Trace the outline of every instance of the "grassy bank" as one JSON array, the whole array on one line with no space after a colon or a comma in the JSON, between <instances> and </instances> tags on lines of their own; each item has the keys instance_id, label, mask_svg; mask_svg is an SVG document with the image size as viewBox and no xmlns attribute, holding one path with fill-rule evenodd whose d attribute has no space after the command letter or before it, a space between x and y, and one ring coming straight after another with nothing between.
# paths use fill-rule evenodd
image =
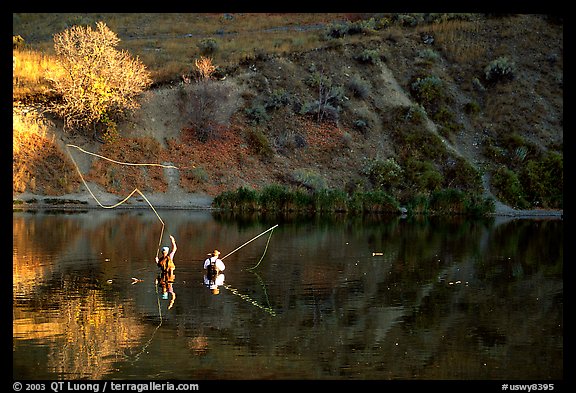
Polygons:
<instances>
[{"instance_id":1,"label":"grassy bank","mask_svg":"<svg viewBox=\"0 0 576 393\"><path fill-rule=\"evenodd\" d=\"M455 189L447 189L435 192L430 195L418 195L411 198L404 207L392 196L382 191L376 191L356 192L349 194L341 190L325 189L317 191L308 191L301 188L291 188L287 186L278 184L271 184L260 190L241 187L234 191L227 191L220 194L214 199L213 206L225 210L240 212L269 212L330 213L339 212L363 214L368 213L397 214L425 214L430 215L445 214L473 216L478 217L487 215L494 212L494 203L491 199L478 197Z\"/></svg>"}]
</instances>

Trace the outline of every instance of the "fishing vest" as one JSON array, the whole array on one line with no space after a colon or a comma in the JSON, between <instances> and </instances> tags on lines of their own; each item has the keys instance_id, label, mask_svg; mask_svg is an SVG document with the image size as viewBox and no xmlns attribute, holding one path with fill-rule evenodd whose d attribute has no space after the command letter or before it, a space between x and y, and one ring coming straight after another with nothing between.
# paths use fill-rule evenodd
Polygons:
<instances>
[{"instance_id":1,"label":"fishing vest","mask_svg":"<svg viewBox=\"0 0 576 393\"><path fill-rule=\"evenodd\" d=\"M173 271L175 267L174 263L173 262L169 256L168 255L159 259L158 263L159 269L160 267L162 277L170 279L173 275Z\"/></svg>"},{"instance_id":2,"label":"fishing vest","mask_svg":"<svg viewBox=\"0 0 576 393\"><path fill-rule=\"evenodd\" d=\"M217 258L209 258L210 262L210 263L207 268L207 276L212 279L215 278L218 273L218 270L216 266L216 262Z\"/></svg>"}]
</instances>

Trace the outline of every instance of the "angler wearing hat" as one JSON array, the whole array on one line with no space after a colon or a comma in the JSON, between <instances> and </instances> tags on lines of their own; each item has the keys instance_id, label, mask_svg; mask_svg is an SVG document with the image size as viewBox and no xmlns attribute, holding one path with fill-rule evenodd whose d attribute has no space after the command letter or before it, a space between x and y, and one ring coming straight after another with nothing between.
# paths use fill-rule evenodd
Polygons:
<instances>
[{"instance_id":1,"label":"angler wearing hat","mask_svg":"<svg viewBox=\"0 0 576 393\"><path fill-rule=\"evenodd\" d=\"M214 250L211 257L207 258L204 263L204 268L207 272L208 275L218 275L220 272L225 270L225 266L223 262L219 257L220 253L218 250Z\"/></svg>"},{"instance_id":2,"label":"angler wearing hat","mask_svg":"<svg viewBox=\"0 0 576 393\"><path fill-rule=\"evenodd\" d=\"M172 244L172 251L166 246L161 249L162 254L160 258L157 256L155 259L157 265L160 269L160 282L162 283L173 282L175 277L174 273L175 267L173 260L175 253L177 249L176 243L174 238L171 234L170 237Z\"/></svg>"},{"instance_id":3,"label":"angler wearing hat","mask_svg":"<svg viewBox=\"0 0 576 393\"><path fill-rule=\"evenodd\" d=\"M219 257L220 253L218 250L214 250L211 257L207 258L204 263L204 268L206 273L204 277L204 281L205 285L211 289L212 293L217 295L219 292L218 286L223 285L224 279L224 274L220 273L226 268L223 262Z\"/></svg>"}]
</instances>

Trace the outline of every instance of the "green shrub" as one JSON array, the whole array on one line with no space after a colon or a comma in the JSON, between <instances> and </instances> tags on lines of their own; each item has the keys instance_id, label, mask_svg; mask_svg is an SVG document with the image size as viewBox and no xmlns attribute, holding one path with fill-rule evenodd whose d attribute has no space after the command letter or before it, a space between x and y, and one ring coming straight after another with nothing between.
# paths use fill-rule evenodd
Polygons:
<instances>
[{"instance_id":1,"label":"green shrub","mask_svg":"<svg viewBox=\"0 0 576 393\"><path fill-rule=\"evenodd\" d=\"M403 175L403 170L393 157L391 157L385 160L375 159L366 159L363 166L363 173L368 176L369 180L376 189L385 189L398 185Z\"/></svg>"},{"instance_id":2,"label":"green shrub","mask_svg":"<svg viewBox=\"0 0 576 393\"><path fill-rule=\"evenodd\" d=\"M304 211L310 209L313 203L309 194L301 190L291 191L286 186L278 184L272 184L263 188L258 198L260 209L267 211L285 212L298 211Z\"/></svg>"},{"instance_id":3,"label":"green shrub","mask_svg":"<svg viewBox=\"0 0 576 393\"><path fill-rule=\"evenodd\" d=\"M361 63L366 64L375 64L379 63L380 59L380 55L378 51L376 50L366 49L354 56L354 59Z\"/></svg>"},{"instance_id":4,"label":"green shrub","mask_svg":"<svg viewBox=\"0 0 576 393\"><path fill-rule=\"evenodd\" d=\"M407 209L409 214L441 215L448 214L459 214L468 216L479 217L485 216L494 212L495 208L493 199L484 197L454 189L445 189L436 191L428 195L419 193L415 195L406 203Z\"/></svg>"},{"instance_id":5,"label":"green shrub","mask_svg":"<svg viewBox=\"0 0 576 393\"><path fill-rule=\"evenodd\" d=\"M430 197L429 208L433 214L464 214L466 211L466 194L462 191L457 189L449 188L447 189L439 190L432 193Z\"/></svg>"},{"instance_id":6,"label":"green shrub","mask_svg":"<svg viewBox=\"0 0 576 393\"><path fill-rule=\"evenodd\" d=\"M550 151L545 154L541 159L535 160L528 160L520 175L520 179L526 194L526 198L535 206L546 208L563 208L563 155L559 153Z\"/></svg>"},{"instance_id":7,"label":"green shrub","mask_svg":"<svg viewBox=\"0 0 576 393\"><path fill-rule=\"evenodd\" d=\"M290 105L292 100L290 93L284 89L275 89L265 100L264 105L266 109L276 109Z\"/></svg>"},{"instance_id":8,"label":"green shrub","mask_svg":"<svg viewBox=\"0 0 576 393\"><path fill-rule=\"evenodd\" d=\"M326 188L327 186L325 179L321 175L316 172L312 170L302 169L298 169L294 171L293 178L296 182L304 186L309 189L318 191Z\"/></svg>"},{"instance_id":9,"label":"green shrub","mask_svg":"<svg viewBox=\"0 0 576 393\"><path fill-rule=\"evenodd\" d=\"M503 202L515 208L525 209L529 207L529 205L525 198L525 196L522 185L517 174L513 171L505 167L499 167L493 174L491 184L495 191L495 195Z\"/></svg>"},{"instance_id":10,"label":"green shrub","mask_svg":"<svg viewBox=\"0 0 576 393\"><path fill-rule=\"evenodd\" d=\"M428 214L429 210L430 199L428 195L418 193L411 198L406 204L407 209L410 214Z\"/></svg>"},{"instance_id":11,"label":"green shrub","mask_svg":"<svg viewBox=\"0 0 576 393\"><path fill-rule=\"evenodd\" d=\"M355 119L353 123L354 127L360 131L363 135L367 135L367 134L369 130L369 126L367 121L363 119Z\"/></svg>"},{"instance_id":12,"label":"green shrub","mask_svg":"<svg viewBox=\"0 0 576 393\"><path fill-rule=\"evenodd\" d=\"M187 169L184 170L183 175L187 178L196 182L200 183L204 183L208 181L209 180L209 176L205 169L203 167L199 166L198 167Z\"/></svg>"},{"instance_id":13,"label":"green shrub","mask_svg":"<svg viewBox=\"0 0 576 393\"><path fill-rule=\"evenodd\" d=\"M257 210L258 206L258 196L256 191L245 187L241 187L234 191L225 191L216 196L213 201L213 206L228 210L251 211Z\"/></svg>"},{"instance_id":14,"label":"green shrub","mask_svg":"<svg viewBox=\"0 0 576 393\"><path fill-rule=\"evenodd\" d=\"M418 25L419 23L423 22L423 15L421 14L397 14L394 18L396 22L402 26L407 27L414 27Z\"/></svg>"},{"instance_id":15,"label":"green shrub","mask_svg":"<svg viewBox=\"0 0 576 393\"><path fill-rule=\"evenodd\" d=\"M304 81L306 84L314 89L317 89L321 87L328 88L332 87L333 82L331 78L327 76L322 72L316 70L316 67L313 63L310 67L311 73L306 77Z\"/></svg>"},{"instance_id":16,"label":"green shrub","mask_svg":"<svg viewBox=\"0 0 576 393\"><path fill-rule=\"evenodd\" d=\"M255 124L259 124L267 121L271 118L268 114L264 105L259 103L253 103L251 107L245 109L245 113L248 118Z\"/></svg>"},{"instance_id":17,"label":"green shrub","mask_svg":"<svg viewBox=\"0 0 576 393\"><path fill-rule=\"evenodd\" d=\"M425 106L429 105L435 101L443 99L445 97L444 86L442 80L436 76L427 76L423 78L418 77L415 81L411 83L410 87L411 91L417 102Z\"/></svg>"},{"instance_id":18,"label":"green shrub","mask_svg":"<svg viewBox=\"0 0 576 393\"><path fill-rule=\"evenodd\" d=\"M414 124L422 124L427 115L426 111L422 105L416 104L417 105L412 105L408 107L405 107L405 113L402 120L410 122Z\"/></svg>"},{"instance_id":19,"label":"green shrub","mask_svg":"<svg viewBox=\"0 0 576 393\"><path fill-rule=\"evenodd\" d=\"M465 204L465 214L469 216L477 217L481 217L495 212L495 204L494 200L490 197L483 197L477 194L468 194Z\"/></svg>"},{"instance_id":20,"label":"green shrub","mask_svg":"<svg viewBox=\"0 0 576 393\"><path fill-rule=\"evenodd\" d=\"M361 19L353 22L349 22L347 33L350 35L365 33L376 30L377 25L377 21L373 18L368 19Z\"/></svg>"},{"instance_id":21,"label":"green shrub","mask_svg":"<svg viewBox=\"0 0 576 393\"><path fill-rule=\"evenodd\" d=\"M444 165L444 174L445 182L449 181L449 183L443 186L447 188L455 188L469 191L470 192L482 193L483 189L482 180L482 176L479 170L472 166L470 162L459 156L455 157L450 157Z\"/></svg>"},{"instance_id":22,"label":"green shrub","mask_svg":"<svg viewBox=\"0 0 576 393\"><path fill-rule=\"evenodd\" d=\"M347 194L343 191L339 190L329 189L324 188L314 193L314 207L316 211L321 212L343 212L348 210L348 198Z\"/></svg>"},{"instance_id":23,"label":"green shrub","mask_svg":"<svg viewBox=\"0 0 576 393\"><path fill-rule=\"evenodd\" d=\"M432 115L432 119L435 123L441 127L439 131L444 137L449 138L451 134L454 134L461 130L462 126L461 124L455 121L455 116L453 112L445 105L441 105L437 111Z\"/></svg>"},{"instance_id":24,"label":"green shrub","mask_svg":"<svg viewBox=\"0 0 576 393\"><path fill-rule=\"evenodd\" d=\"M349 25L345 23L341 22L337 22L339 23L332 23L327 26L325 32L325 36L328 38L341 38L348 34Z\"/></svg>"},{"instance_id":25,"label":"green shrub","mask_svg":"<svg viewBox=\"0 0 576 393\"><path fill-rule=\"evenodd\" d=\"M484 69L484 73L485 79L489 82L494 83L502 81L509 81L514 79L515 69L515 64L508 59L508 58L504 56L496 59L489 63Z\"/></svg>"},{"instance_id":26,"label":"green shrub","mask_svg":"<svg viewBox=\"0 0 576 393\"><path fill-rule=\"evenodd\" d=\"M427 192L435 191L440 189L444 180L444 176L442 174L436 167L433 162L426 160L425 161L417 159L410 158L405 161L405 176L406 182L410 182L414 184L417 191Z\"/></svg>"},{"instance_id":27,"label":"green shrub","mask_svg":"<svg viewBox=\"0 0 576 393\"><path fill-rule=\"evenodd\" d=\"M212 38L207 38L200 40L197 45L202 55L208 55L212 54L217 51L218 47L218 44L216 40Z\"/></svg>"},{"instance_id":28,"label":"green shrub","mask_svg":"<svg viewBox=\"0 0 576 393\"><path fill-rule=\"evenodd\" d=\"M355 193L353 200L356 199L352 205L356 207L356 209L360 208L362 213L398 213L400 208L399 202L393 197L387 193L381 190L372 191L361 193Z\"/></svg>"},{"instance_id":29,"label":"green shrub","mask_svg":"<svg viewBox=\"0 0 576 393\"><path fill-rule=\"evenodd\" d=\"M440 60L440 56L438 52L430 48L426 48L419 51L417 57L419 60L426 64L432 64L437 62Z\"/></svg>"}]
</instances>

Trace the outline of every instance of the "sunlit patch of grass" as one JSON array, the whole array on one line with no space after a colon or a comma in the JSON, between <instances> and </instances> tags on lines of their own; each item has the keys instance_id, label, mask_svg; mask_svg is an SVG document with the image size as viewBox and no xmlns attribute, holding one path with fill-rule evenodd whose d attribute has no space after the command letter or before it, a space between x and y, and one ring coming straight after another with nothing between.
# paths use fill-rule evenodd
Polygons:
<instances>
[{"instance_id":1,"label":"sunlit patch of grass","mask_svg":"<svg viewBox=\"0 0 576 393\"><path fill-rule=\"evenodd\" d=\"M26 114L19 111L13 111L13 155L18 155L22 153L30 155L34 155L42 146L39 141L46 139L46 132L47 124L34 112L30 112Z\"/></svg>"},{"instance_id":2,"label":"sunlit patch of grass","mask_svg":"<svg viewBox=\"0 0 576 393\"><path fill-rule=\"evenodd\" d=\"M28 96L48 96L53 94L52 85L49 79L58 79L64 72L54 57L43 53L27 49L22 50L16 49L13 52L13 100L21 100Z\"/></svg>"},{"instance_id":3,"label":"sunlit patch of grass","mask_svg":"<svg viewBox=\"0 0 576 393\"><path fill-rule=\"evenodd\" d=\"M13 192L17 193L26 191L39 192L48 195L56 195L70 192L78 187L80 181L76 175L74 167L57 146L53 137L49 136L47 131L48 127L47 121L35 111L24 112L20 110L13 110Z\"/></svg>"}]
</instances>

